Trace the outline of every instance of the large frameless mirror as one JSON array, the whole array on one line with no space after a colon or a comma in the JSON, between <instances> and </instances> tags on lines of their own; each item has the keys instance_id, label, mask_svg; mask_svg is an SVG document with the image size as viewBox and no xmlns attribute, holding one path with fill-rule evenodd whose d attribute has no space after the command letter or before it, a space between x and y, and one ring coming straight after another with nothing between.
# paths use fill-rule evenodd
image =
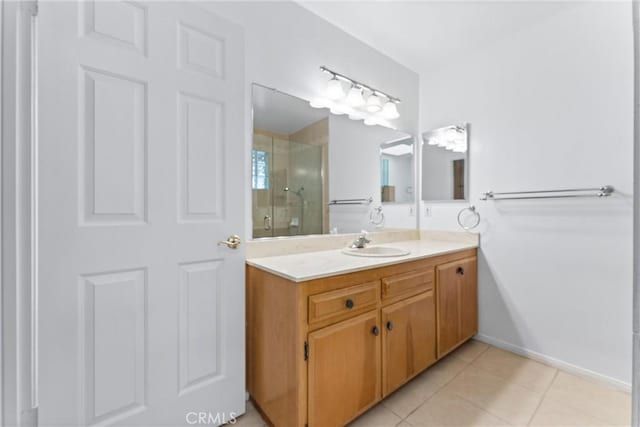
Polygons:
<instances>
[{"instance_id":1,"label":"large frameless mirror","mask_svg":"<svg viewBox=\"0 0 640 427\"><path fill-rule=\"evenodd\" d=\"M253 118L253 140L251 166L253 238L336 233L350 233L384 228L383 203L413 203L413 137L405 133L378 125L368 126L361 121L351 120L345 115L330 114L327 108L312 108L306 100L254 83L252 90ZM387 175L381 173L381 166L387 163Z\"/></svg>"}]
</instances>

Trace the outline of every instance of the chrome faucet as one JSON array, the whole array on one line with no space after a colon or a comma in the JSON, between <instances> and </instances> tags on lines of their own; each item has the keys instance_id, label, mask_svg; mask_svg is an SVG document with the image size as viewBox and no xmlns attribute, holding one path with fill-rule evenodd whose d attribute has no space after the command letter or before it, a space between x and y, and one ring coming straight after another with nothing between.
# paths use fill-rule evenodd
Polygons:
<instances>
[{"instance_id":1,"label":"chrome faucet","mask_svg":"<svg viewBox=\"0 0 640 427\"><path fill-rule=\"evenodd\" d=\"M352 242L351 248L356 248L360 249L364 248L366 244L371 243L371 242L364 234L362 235L361 235Z\"/></svg>"}]
</instances>

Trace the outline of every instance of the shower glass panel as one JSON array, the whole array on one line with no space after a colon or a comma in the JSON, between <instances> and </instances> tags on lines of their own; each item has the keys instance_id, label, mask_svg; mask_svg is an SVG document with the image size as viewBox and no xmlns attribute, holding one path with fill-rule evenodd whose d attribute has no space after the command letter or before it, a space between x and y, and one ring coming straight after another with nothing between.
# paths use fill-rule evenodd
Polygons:
<instances>
[{"instance_id":1,"label":"shower glass panel","mask_svg":"<svg viewBox=\"0 0 640 427\"><path fill-rule=\"evenodd\" d=\"M323 163L322 146L298 142L289 137L255 132L252 156L253 234L253 238L264 237L287 236L314 234L323 234L323 178L322 167Z\"/></svg>"}]
</instances>

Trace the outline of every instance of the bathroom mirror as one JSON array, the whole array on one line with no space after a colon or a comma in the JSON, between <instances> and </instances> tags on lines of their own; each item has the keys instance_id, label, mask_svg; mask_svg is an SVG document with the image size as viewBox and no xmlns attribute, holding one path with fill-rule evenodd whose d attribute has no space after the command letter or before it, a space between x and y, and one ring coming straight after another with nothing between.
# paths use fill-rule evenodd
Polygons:
<instances>
[{"instance_id":1,"label":"bathroom mirror","mask_svg":"<svg viewBox=\"0 0 640 427\"><path fill-rule=\"evenodd\" d=\"M406 137L399 140L383 143L380 148L380 165L381 199L381 203L412 203L414 200L413 189L414 183L413 179L414 175L414 141L413 137Z\"/></svg>"},{"instance_id":2,"label":"bathroom mirror","mask_svg":"<svg viewBox=\"0 0 640 427\"><path fill-rule=\"evenodd\" d=\"M462 124L443 127L422 134L422 201L468 201L468 180L469 172L468 149L469 145L467 124Z\"/></svg>"},{"instance_id":3,"label":"bathroom mirror","mask_svg":"<svg viewBox=\"0 0 640 427\"><path fill-rule=\"evenodd\" d=\"M253 141L251 167L253 238L293 236L334 233L349 233L378 230L385 227L382 199L381 164L385 159L388 166L385 185L395 189L395 203L413 202L413 137L405 133L378 125L368 126L359 120L351 120L345 115L330 114L327 108L312 108L306 100L255 83L252 88L253 118ZM411 146L411 153L402 153L403 147ZM411 164L411 168L403 168L402 164ZM388 196L384 204L393 202Z\"/></svg>"}]
</instances>

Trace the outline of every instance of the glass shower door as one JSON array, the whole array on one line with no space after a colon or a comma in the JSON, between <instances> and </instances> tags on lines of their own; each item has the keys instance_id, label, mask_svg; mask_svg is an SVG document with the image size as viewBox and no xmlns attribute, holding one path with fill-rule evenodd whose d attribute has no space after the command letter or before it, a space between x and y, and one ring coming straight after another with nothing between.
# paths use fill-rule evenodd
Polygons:
<instances>
[{"instance_id":1,"label":"glass shower door","mask_svg":"<svg viewBox=\"0 0 640 427\"><path fill-rule=\"evenodd\" d=\"M252 154L252 208L253 237L256 238L273 236L273 227L272 220L273 216L272 185L271 173L273 153L273 142L271 137L261 134L255 133Z\"/></svg>"},{"instance_id":2,"label":"glass shower door","mask_svg":"<svg viewBox=\"0 0 640 427\"><path fill-rule=\"evenodd\" d=\"M318 145L306 144L279 137L255 133L252 155L253 238L265 237L322 234L323 230L323 196L322 147Z\"/></svg>"}]
</instances>

